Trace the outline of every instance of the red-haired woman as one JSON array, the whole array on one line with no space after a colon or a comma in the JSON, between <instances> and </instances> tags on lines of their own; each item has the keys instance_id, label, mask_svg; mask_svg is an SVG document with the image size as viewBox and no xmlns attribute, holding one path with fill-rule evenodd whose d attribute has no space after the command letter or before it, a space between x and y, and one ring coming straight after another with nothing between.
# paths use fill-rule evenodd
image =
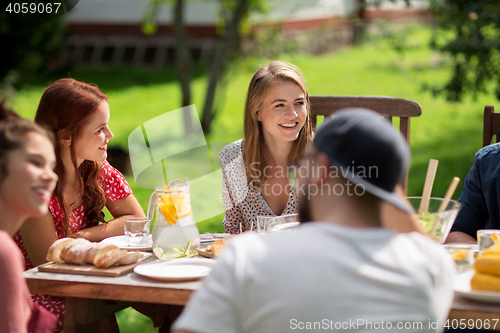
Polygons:
<instances>
[{"instance_id":1,"label":"red-haired woman","mask_svg":"<svg viewBox=\"0 0 500 333\"><path fill-rule=\"evenodd\" d=\"M143 211L122 174L106 162L108 141L114 137L108 125L110 113L106 95L95 86L71 79L60 79L47 88L41 98L35 118L35 122L46 127L52 131L56 138L55 150L57 163L55 169L59 179L49 204L49 213L42 217L28 219L14 238L25 256L27 269L44 263L48 249L55 240L64 237L80 237L96 242L111 236L124 235L123 219L128 216L145 216ZM56 332L62 331L64 307L64 300L44 295L32 295L33 301L41 306L48 308L60 318ZM105 205L115 219L106 222L102 211ZM117 330L116 320L103 322L111 323L112 327L101 327L101 331Z\"/></svg>"}]
</instances>

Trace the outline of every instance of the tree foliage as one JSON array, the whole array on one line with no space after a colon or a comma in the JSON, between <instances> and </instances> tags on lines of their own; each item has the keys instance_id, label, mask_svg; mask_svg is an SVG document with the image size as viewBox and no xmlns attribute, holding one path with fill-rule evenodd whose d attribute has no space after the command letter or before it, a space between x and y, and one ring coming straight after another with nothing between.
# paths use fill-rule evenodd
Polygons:
<instances>
[{"instance_id":1,"label":"tree foliage","mask_svg":"<svg viewBox=\"0 0 500 333\"><path fill-rule=\"evenodd\" d=\"M249 14L254 11L259 12L265 12L266 6L264 0L217 0L219 10L217 21L217 29L219 37L215 44L214 52L211 58L207 87L201 119L202 127L205 133L210 133L211 124L217 113L217 106L214 106L217 92L220 88L220 84L226 72L228 65L241 55L241 41L247 26ZM185 28L184 16L183 12L186 0L149 0L149 5L145 13L143 28L145 34L154 34L158 27L156 21L163 3L173 3L173 21L176 43L176 66L182 91L182 105L190 104L190 77L191 59L189 55L188 44L189 37ZM185 123L189 124L190 120L186 119Z\"/></svg>"},{"instance_id":2,"label":"tree foliage","mask_svg":"<svg viewBox=\"0 0 500 333\"><path fill-rule=\"evenodd\" d=\"M61 16L76 5L77 1L70 5L64 4L57 15L54 11L52 15L18 14L10 13L2 6L0 13L0 43L2 50L0 65L0 99L5 98L14 93L13 85L21 82L22 72L38 72L46 69L50 59L56 55L65 35L65 30L60 16ZM34 1L35 5L43 3L38 1Z\"/></svg>"},{"instance_id":3,"label":"tree foliage","mask_svg":"<svg viewBox=\"0 0 500 333\"><path fill-rule=\"evenodd\" d=\"M451 101L461 101L466 94L475 97L480 93L487 92L493 85L496 96L500 101L500 2L496 0L431 0L431 10L434 14L437 26L431 41L431 47L445 54L450 56L453 70L452 75L448 82L442 86L426 87L437 95L441 94Z\"/></svg>"}]
</instances>

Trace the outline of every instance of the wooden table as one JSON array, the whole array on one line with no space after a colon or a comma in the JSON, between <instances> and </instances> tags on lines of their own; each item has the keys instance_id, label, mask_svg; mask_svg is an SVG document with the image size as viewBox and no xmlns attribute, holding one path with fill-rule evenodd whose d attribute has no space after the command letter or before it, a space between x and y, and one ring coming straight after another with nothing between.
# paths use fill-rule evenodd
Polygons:
<instances>
[{"instance_id":1,"label":"wooden table","mask_svg":"<svg viewBox=\"0 0 500 333\"><path fill-rule=\"evenodd\" d=\"M469 300L455 293L455 295L451 310L448 317L449 322L448 324L454 328L462 328L472 328L470 324L474 323L474 328L481 329L486 329L484 324L489 323L490 326L488 330L496 331L500 331L500 304L493 303L479 302ZM463 324L467 325L464 327Z\"/></svg>"},{"instance_id":2,"label":"wooden table","mask_svg":"<svg viewBox=\"0 0 500 333\"><path fill-rule=\"evenodd\" d=\"M190 298L191 293L199 288L202 281L169 283L142 277L132 272L119 277L108 277L40 272L36 267L24 273L29 288L31 292L66 298L64 329L66 333L81 332L95 332L103 317L121 310L129 306L131 302L151 303L184 306ZM475 327L480 328L479 323L484 330L484 324L489 320L491 330L500 331L500 304L469 301L456 293L449 317L449 325L456 327L464 322L468 329L472 319Z\"/></svg>"},{"instance_id":3,"label":"wooden table","mask_svg":"<svg viewBox=\"0 0 500 333\"><path fill-rule=\"evenodd\" d=\"M132 272L118 277L108 277L57 273L39 272L37 267L24 272L27 284L31 293L44 294L59 297L65 297L66 301L64 321L64 333L83 332L97 332L102 318L128 307L133 302L164 304L179 306L185 306L193 290L199 289L201 281L183 282L166 282L155 280L140 276Z\"/></svg>"}]
</instances>

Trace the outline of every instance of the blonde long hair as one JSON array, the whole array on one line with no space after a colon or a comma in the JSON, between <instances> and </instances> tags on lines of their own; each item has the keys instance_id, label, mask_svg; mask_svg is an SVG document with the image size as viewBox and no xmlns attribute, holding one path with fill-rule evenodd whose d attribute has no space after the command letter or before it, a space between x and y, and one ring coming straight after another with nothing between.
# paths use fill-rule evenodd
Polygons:
<instances>
[{"instance_id":1,"label":"blonde long hair","mask_svg":"<svg viewBox=\"0 0 500 333\"><path fill-rule=\"evenodd\" d=\"M295 65L282 61L274 61L260 68L254 75L249 85L245 107L244 124L243 156L247 169L247 179L248 183L258 187L262 185L265 180L264 169L266 166L263 150L264 140L261 122L257 120L257 112L263 108L263 104L271 85L275 82L291 82L296 84L301 88L304 93L307 112L306 122L300 132L298 137L293 143L289 156L289 162L293 162L298 158L304 155L307 145L312 141L312 129L309 97L301 71Z\"/></svg>"}]
</instances>

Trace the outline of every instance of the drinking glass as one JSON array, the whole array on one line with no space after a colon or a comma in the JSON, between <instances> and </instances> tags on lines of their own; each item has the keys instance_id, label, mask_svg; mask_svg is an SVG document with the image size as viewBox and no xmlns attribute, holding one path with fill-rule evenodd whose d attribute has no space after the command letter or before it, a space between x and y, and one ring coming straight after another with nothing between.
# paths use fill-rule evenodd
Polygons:
<instances>
[{"instance_id":1,"label":"drinking glass","mask_svg":"<svg viewBox=\"0 0 500 333\"><path fill-rule=\"evenodd\" d=\"M481 229L477 231L477 239L478 243L479 253L482 254L485 249L493 245L499 241L500 237L500 230L490 229Z\"/></svg>"},{"instance_id":2,"label":"drinking glass","mask_svg":"<svg viewBox=\"0 0 500 333\"><path fill-rule=\"evenodd\" d=\"M474 256L475 244L462 244L456 243L458 244L447 244L443 246L450 254L454 260L458 273L468 270L472 268L474 261Z\"/></svg>"},{"instance_id":3,"label":"drinking glass","mask_svg":"<svg viewBox=\"0 0 500 333\"><path fill-rule=\"evenodd\" d=\"M295 214L286 214L279 216L273 218L268 221L267 220L267 225L266 230L269 231L289 231L296 230L297 226L300 224L299 219L299 217L297 213L293 213Z\"/></svg>"},{"instance_id":4,"label":"drinking glass","mask_svg":"<svg viewBox=\"0 0 500 333\"><path fill-rule=\"evenodd\" d=\"M443 203L444 199L431 197L429 200L428 211L418 214L417 217L426 233L435 241L442 245L447 237L458 213L462 205L458 201L450 200L446 207L440 207ZM408 200L416 212L418 211L422 198L423 197L407 197ZM443 212L438 210L443 209Z\"/></svg>"},{"instance_id":5,"label":"drinking glass","mask_svg":"<svg viewBox=\"0 0 500 333\"><path fill-rule=\"evenodd\" d=\"M265 233L267 228L267 222L272 219L276 217L277 216L257 216L257 232L260 233Z\"/></svg>"},{"instance_id":6,"label":"drinking glass","mask_svg":"<svg viewBox=\"0 0 500 333\"><path fill-rule=\"evenodd\" d=\"M145 217L129 217L124 219L124 223L125 239L129 246L144 246L148 244L149 237L150 221Z\"/></svg>"}]
</instances>

